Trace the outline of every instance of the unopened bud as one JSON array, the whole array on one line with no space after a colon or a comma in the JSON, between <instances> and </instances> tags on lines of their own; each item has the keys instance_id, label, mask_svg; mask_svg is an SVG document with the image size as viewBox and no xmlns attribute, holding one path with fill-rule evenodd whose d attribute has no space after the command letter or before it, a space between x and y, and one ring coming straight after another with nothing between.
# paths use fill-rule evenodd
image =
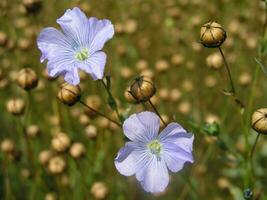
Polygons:
<instances>
[{"instance_id":1,"label":"unopened bud","mask_svg":"<svg viewBox=\"0 0 267 200\"><path fill-rule=\"evenodd\" d=\"M253 129L259 133L263 134L267 134L267 108L263 108L256 110L252 115L251 121L251 125Z\"/></svg>"},{"instance_id":2,"label":"unopened bud","mask_svg":"<svg viewBox=\"0 0 267 200\"><path fill-rule=\"evenodd\" d=\"M59 91L57 96L58 98L61 102L70 106L74 105L77 101L79 101L81 94L81 90L79 86L71 85L67 83L63 83L65 84L62 84Z\"/></svg>"},{"instance_id":3,"label":"unopened bud","mask_svg":"<svg viewBox=\"0 0 267 200\"><path fill-rule=\"evenodd\" d=\"M155 93L156 92L156 88L155 88L153 80L150 77L146 76L141 76L137 78L133 81L133 82L130 87L130 91L129 91L132 96L133 96L136 101L136 103L144 102L149 100Z\"/></svg>"},{"instance_id":4,"label":"unopened bud","mask_svg":"<svg viewBox=\"0 0 267 200\"><path fill-rule=\"evenodd\" d=\"M201 27L200 36L200 40L201 42L205 47L212 48L220 47L227 37L226 32L223 27L219 24L215 22L208 22Z\"/></svg>"},{"instance_id":5,"label":"unopened bud","mask_svg":"<svg viewBox=\"0 0 267 200\"><path fill-rule=\"evenodd\" d=\"M17 78L17 82L19 86L25 90L29 90L35 88L37 86L38 82L38 78L35 72L35 71L30 68L23 68L23 69L19 71Z\"/></svg>"}]
</instances>

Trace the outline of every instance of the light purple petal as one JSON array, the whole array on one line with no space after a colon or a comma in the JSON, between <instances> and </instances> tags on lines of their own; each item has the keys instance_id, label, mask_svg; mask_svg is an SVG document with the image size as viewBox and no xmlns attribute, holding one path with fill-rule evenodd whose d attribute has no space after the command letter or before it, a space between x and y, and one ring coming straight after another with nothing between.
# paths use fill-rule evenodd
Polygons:
<instances>
[{"instance_id":1,"label":"light purple petal","mask_svg":"<svg viewBox=\"0 0 267 200\"><path fill-rule=\"evenodd\" d=\"M123 130L125 135L131 140L137 142L146 143L150 141L157 135L159 128L159 120L157 116L152 112L142 112L140 113L131 115L129 118L124 121L123 126Z\"/></svg>"},{"instance_id":2,"label":"light purple petal","mask_svg":"<svg viewBox=\"0 0 267 200\"><path fill-rule=\"evenodd\" d=\"M191 133L187 133L185 129L184 129L177 123L170 123L159 135L159 139L162 143L166 142L170 142L174 143L179 147L183 149L188 152L192 152L192 149L194 137Z\"/></svg>"},{"instance_id":3,"label":"light purple petal","mask_svg":"<svg viewBox=\"0 0 267 200\"><path fill-rule=\"evenodd\" d=\"M147 137L151 140L155 139L158 135L160 126L160 120L158 116L155 113L151 112L142 112L136 115L139 120L143 125L146 128L147 132Z\"/></svg>"},{"instance_id":4,"label":"light purple petal","mask_svg":"<svg viewBox=\"0 0 267 200\"><path fill-rule=\"evenodd\" d=\"M90 18L89 19L89 42L90 46L89 47L90 52L94 53L95 52L101 50L106 42L113 37L114 33L114 27L112 23L108 20L104 19L105 20L99 20L96 18L92 17Z\"/></svg>"},{"instance_id":5,"label":"light purple petal","mask_svg":"<svg viewBox=\"0 0 267 200\"><path fill-rule=\"evenodd\" d=\"M152 159L146 168L142 170L145 170L143 181L142 179L141 184L145 191L153 193L156 193L163 192L167 186L169 182L169 176L167 168L165 163L163 159L159 159L155 156L154 155Z\"/></svg>"},{"instance_id":6,"label":"light purple petal","mask_svg":"<svg viewBox=\"0 0 267 200\"><path fill-rule=\"evenodd\" d=\"M161 145L163 145L163 152L164 150L162 157L166 163L170 171L171 170L173 172L177 172L181 170L186 162L190 162L192 163L194 162L192 152L188 152L181 148L175 144L170 142L165 142Z\"/></svg>"},{"instance_id":7,"label":"light purple petal","mask_svg":"<svg viewBox=\"0 0 267 200\"><path fill-rule=\"evenodd\" d=\"M86 16L79 8L75 7L76 8L66 10L66 11L63 16L58 19L57 18L57 23L60 25L63 30L66 37L70 40L72 44L75 49L85 45L86 41L86 35L88 34L88 30L87 26L88 20Z\"/></svg>"},{"instance_id":8,"label":"light purple petal","mask_svg":"<svg viewBox=\"0 0 267 200\"><path fill-rule=\"evenodd\" d=\"M42 62L46 59L51 59L59 56L66 55L72 55L73 53L72 51L70 42L67 39L61 32L54 28L49 27L42 30L37 39L37 44L42 53L40 60Z\"/></svg>"},{"instance_id":9,"label":"light purple petal","mask_svg":"<svg viewBox=\"0 0 267 200\"><path fill-rule=\"evenodd\" d=\"M65 74L64 79L66 82L72 85L78 85L80 83L80 79L78 69L79 68L73 67L69 69L68 69Z\"/></svg>"},{"instance_id":10,"label":"light purple petal","mask_svg":"<svg viewBox=\"0 0 267 200\"><path fill-rule=\"evenodd\" d=\"M125 147L121 148L116 158L115 159L115 165L117 169L122 175L129 176L133 175L136 173L137 167L142 159L142 152L146 151L145 150L145 147L139 146L138 145L133 143L134 142L127 142L125 145Z\"/></svg>"},{"instance_id":11,"label":"light purple petal","mask_svg":"<svg viewBox=\"0 0 267 200\"><path fill-rule=\"evenodd\" d=\"M107 57L105 53L101 51L99 51L90 56L88 60L86 60L86 62L79 64L79 68L84 71L91 75L94 80L102 79L104 75L105 66L106 62L106 57Z\"/></svg>"}]
</instances>

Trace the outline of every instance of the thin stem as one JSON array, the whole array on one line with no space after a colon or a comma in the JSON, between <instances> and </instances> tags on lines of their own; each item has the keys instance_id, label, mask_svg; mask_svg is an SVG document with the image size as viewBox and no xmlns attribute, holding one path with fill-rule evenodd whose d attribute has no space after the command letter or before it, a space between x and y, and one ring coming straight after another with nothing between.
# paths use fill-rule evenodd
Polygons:
<instances>
[{"instance_id":1,"label":"thin stem","mask_svg":"<svg viewBox=\"0 0 267 200\"><path fill-rule=\"evenodd\" d=\"M119 126L120 128L122 125L120 123L114 120L102 113L96 110L85 103L83 101L79 100L80 105L81 104L92 111L98 115L107 119L113 123Z\"/></svg>"},{"instance_id":2,"label":"thin stem","mask_svg":"<svg viewBox=\"0 0 267 200\"><path fill-rule=\"evenodd\" d=\"M156 113L157 114L164 125L166 128L167 125L163 119L158 111L150 99L148 101L151 106Z\"/></svg>"},{"instance_id":3,"label":"thin stem","mask_svg":"<svg viewBox=\"0 0 267 200\"><path fill-rule=\"evenodd\" d=\"M221 48L219 46L218 48L220 53L223 59L224 65L226 69L229 79L231 87L231 92L234 98L235 103L240 106L241 110L242 109L245 107L243 103L237 98L236 93L235 87L234 84L230 70L229 66L227 62L224 54Z\"/></svg>"},{"instance_id":4,"label":"thin stem","mask_svg":"<svg viewBox=\"0 0 267 200\"><path fill-rule=\"evenodd\" d=\"M250 155L251 165L252 173L255 174L254 171L253 157L256 147L256 146L258 142L260 137L260 133L258 133L254 143L252 147Z\"/></svg>"},{"instance_id":5,"label":"thin stem","mask_svg":"<svg viewBox=\"0 0 267 200\"><path fill-rule=\"evenodd\" d=\"M221 48L219 46L218 48L223 59L224 65L226 69L230 82L231 87L231 91L233 94L234 96L235 94L235 89L233 81L231 74L230 69L227 62L223 52Z\"/></svg>"},{"instance_id":6,"label":"thin stem","mask_svg":"<svg viewBox=\"0 0 267 200\"><path fill-rule=\"evenodd\" d=\"M121 116L119 112L114 98L108 87L102 78L101 80L100 80L108 94L111 99L112 97L112 101L113 100L115 104L115 108L114 109L119 120L121 121Z\"/></svg>"}]
</instances>

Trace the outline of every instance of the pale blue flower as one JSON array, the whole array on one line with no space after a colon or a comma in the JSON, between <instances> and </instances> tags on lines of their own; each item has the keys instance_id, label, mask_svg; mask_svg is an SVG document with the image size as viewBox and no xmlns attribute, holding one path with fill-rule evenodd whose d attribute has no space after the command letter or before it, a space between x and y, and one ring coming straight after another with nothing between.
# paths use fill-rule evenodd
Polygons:
<instances>
[{"instance_id":1,"label":"pale blue flower","mask_svg":"<svg viewBox=\"0 0 267 200\"><path fill-rule=\"evenodd\" d=\"M49 76L55 77L63 75L66 82L73 85L79 84L80 80L78 71L81 70L91 75L94 80L102 79L104 75L104 70L106 62L106 54L101 50L106 42L114 36L114 25L108 20L99 20L96 18L92 17L88 19L84 13L78 8L73 8L66 11L63 16L56 20L57 22L63 30L63 32L51 27L43 29L39 35L37 41L38 47L42 53L40 60L42 62L47 59L48 60L47 69Z\"/></svg>"},{"instance_id":2,"label":"pale blue flower","mask_svg":"<svg viewBox=\"0 0 267 200\"><path fill-rule=\"evenodd\" d=\"M137 179L141 184L145 191L153 193L163 192L169 183L169 176L168 169L173 172L177 172L181 170L186 162L193 162L192 148L194 137L192 134L188 133L177 123L170 123L159 135L160 121L158 116L151 112L143 112L131 115L128 119L126 119L123 125L124 135L132 141L127 142L123 148L121 148L115 160L115 165L117 169L122 175L129 176L135 175Z\"/></svg>"}]
</instances>

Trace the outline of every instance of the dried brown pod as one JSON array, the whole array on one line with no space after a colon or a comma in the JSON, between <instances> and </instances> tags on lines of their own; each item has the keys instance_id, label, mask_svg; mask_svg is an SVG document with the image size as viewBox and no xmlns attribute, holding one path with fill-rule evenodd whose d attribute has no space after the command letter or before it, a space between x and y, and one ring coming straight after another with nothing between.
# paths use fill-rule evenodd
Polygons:
<instances>
[{"instance_id":1,"label":"dried brown pod","mask_svg":"<svg viewBox=\"0 0 267 200\"><path fill-rule=\"evenodd\" d=\"M220 24L213 21L212 21L205 24L201 27L200 34L200 41L205 47L212 48L220 47L225 40L227 36L226 32L222 26Z\"/></svg>"},{"instance_id":2,"label":"dried brown pod","mask_svg":"<svg viewBox=\"0 0 267 200\"><path fill-rule=\"evenodd\" d=\"M80 100L81 93L81 89L80 89L79 85L71 85L67 83L63 83L65 84L62 84L59 91L57 96L60 101L65 104L71 106L73 105Z\"/></svg>"},{"instance_id":3,"label":"dried brown pod","mask_svg":"<svg viewBox=\"0 0 267 200\"><path fill-rule=\"evenodd\" d=\"M132 96L133 96L137 103L148 101L155 93L156 91L156 89L154 85L153 79L147 76L141 76L134 79L130 87L130 91L129 91Z\"/></svg>"},{"instance_id":4,"label":"dried brown pod","mask_svg":"<svg viewBox=\"0 0 267 200\"><path fill-rule=\"evenodd\" d=\"M21 99L12 99L8 101L6 105L6 108L8 112L16 116L22 115L24 113L25 107L25 102Z\"/></svg>"},{"instance_id":5,"label":"dried brown pod","mask_svg":"<svg viewBox=\"0 0 267 200\"><path fill-rule=\"evenodd\" d=\"M253 129L259 133L263 134L267 134L267 108L261 108L257 110L252 114L251 121L251 125Z\"/></svg>"},{"instance_id":6,"label":"dried brown pod","mask_svg":"<svg viewBox=\"0 0 267 200\"><path fill-rule=\"evenodd\" d=\"M37 75L34 70L33 70L30 68L22 68L18 73L17 78L17 82L19 86L25 90L30 90L36 87L38 83L38 79Z\"/></svg>"}]
</instances>

